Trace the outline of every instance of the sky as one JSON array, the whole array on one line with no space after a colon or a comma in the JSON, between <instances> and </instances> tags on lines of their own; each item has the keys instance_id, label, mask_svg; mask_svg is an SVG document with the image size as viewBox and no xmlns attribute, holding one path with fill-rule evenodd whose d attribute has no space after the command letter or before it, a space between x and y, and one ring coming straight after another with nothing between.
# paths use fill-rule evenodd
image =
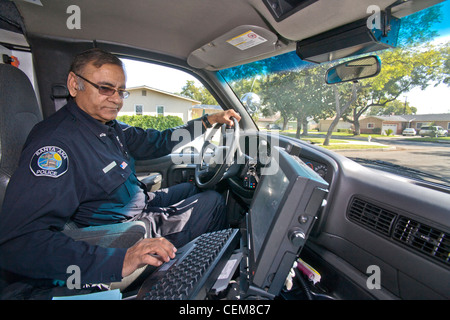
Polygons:
<instances>
[{"instance_id":1,"label":"sky","mask_svg":"<svg viewBox=\"0 0 450 320\"><path fill-rule=\"evenodd\" d=\"M446 113L450 113L450 87L442 84L435 87L430 85L426 90L422 91L420 88L416 88L405 94L399 97L398 100L403 101L407 100L410 106L417 108L417 114L429 114Z\"/></svg>"},{"instance_id":2,"label":"sky","mask_svg":"<svg viewBox=\"0 0 450 320\"><path fill-rule=\"evenodd\" d=\"M435 87L432 85L423 91L417 88L401 96L398 100L405 101L406 98L410 103L410 105L418 109L417 114L438 113L450 113L450 87L442 84ZM442 14L442 21L435 24L435 28L439 31L440 36L433 42L438 43L450 42L450 0L444 2L441 10Z\"/></svg>"},{"instance_id":3,"label":"sky","mask_svg":"<svg viewBox=\"0 0 450 320\"><path fill-rule=\"evenodd\" d=\"M450 86L442 84L437 86L431 85L424 90L416 88L407 93L400 96L397 100L403 101L407 100L410 104L410 106L417 108L417 114L444 113L450 113ZM450 42L450 36L436 38L435 43ZM448 35L450 32L450 25L449 21L450 11L450 7L446 20L448 24L447 33ZM446 2L450 4L450 0Z\"/></svg>"},{"instance_id":4,"label":"sky","mask_svg":"<svg viewBox=\"0 0 450 320\"><path fill-rule=\"evenodd\" d=\"M165 67L137 61L125 59L122 59L125 65L127 76L127 88L145 85L149 87L154 88L173 93L177 93L181 92L182 87L186 84L187 80L191 80L195 81L197 86L201 83L195 78L188 74L182 71Z\"/></svg>"}]
</instances>

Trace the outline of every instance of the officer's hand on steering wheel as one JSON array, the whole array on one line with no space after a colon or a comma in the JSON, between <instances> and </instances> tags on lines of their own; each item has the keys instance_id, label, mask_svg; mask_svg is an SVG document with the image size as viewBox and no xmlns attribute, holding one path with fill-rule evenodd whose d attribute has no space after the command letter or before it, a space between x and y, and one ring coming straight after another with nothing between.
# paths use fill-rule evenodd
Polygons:
<instances>
[{"instance_id":1,"label":"officer's hand on steering wheel","mask_svg":"<svg viewBox=\"0 0 450 320\"><path fill-rule=\"evenodd\" d=\"M235 118L239 122L241 118L239 114L235 111L231 109L221 112L212 114L208 116L208 119L212 126L216 123L225 124L232 126L235 124L231 118Z\"/></svg>"}]
</instances>

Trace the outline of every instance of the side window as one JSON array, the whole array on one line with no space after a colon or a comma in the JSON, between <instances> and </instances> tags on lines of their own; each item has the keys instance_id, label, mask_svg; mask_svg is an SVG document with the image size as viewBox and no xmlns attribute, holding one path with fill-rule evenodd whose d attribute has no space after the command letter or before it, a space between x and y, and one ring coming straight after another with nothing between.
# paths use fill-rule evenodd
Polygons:
<instances>
[{"instance_id":1,"label":"side window","mask_svg":"<svg viewBox=\"0 0 450 320\"><path fill-rule=\"evenodd\" d=\"M194 77L188 73L177 69L156 64L128 59L122 59L125 69L127 77L126 86L131 95L123 101L123 106L119 114L117 119L126 123L132 126L138 126L144 129L153 128L160 130L181 125L186 123L190 120L198 118L205 114L212 114L223 110L208 90Z\"/></svg>"},{"instance_id":2,"label":"side window","mask_svg":"<svg viewBox=\"0 0 450 320\"><path fill-rule=\"evenodd\" d=\"M135 115L152 116L176 117L180 119L182 124L190 120L200 117L206 113L210 114L222 110L214 98L206 88L193 76L183 71L173 68L145 62L128 59L122 59L126 70L127 78L126 86L131 95L125 100L123 106L119 114L119 118L126 115L131 116Z\"/></svg>"},{"instance_id":3,"label":"side window","mask_svg":"<svg viewBox=\"0 0 450 320\"><path fill-rule=\"evenodd\" d=\"M164 116L164 106L157 106L156 109L157 116Z\"/></svg>"}]
</instances>

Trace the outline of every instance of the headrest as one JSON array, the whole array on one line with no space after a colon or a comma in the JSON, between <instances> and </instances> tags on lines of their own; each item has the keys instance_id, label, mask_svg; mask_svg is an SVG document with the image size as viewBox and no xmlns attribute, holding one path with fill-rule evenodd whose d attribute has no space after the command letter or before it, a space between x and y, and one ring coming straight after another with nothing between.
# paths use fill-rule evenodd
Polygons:
<instances>
[{"instance_id":1,"label":"headrest","mask_svg":"<svg viewBox=\"0 0 450 320\"><path fill-rule=\"evenodd\" d=\"M24 72L17 68L6 64L0 64L0 167L14 168L17 166L21 151L24 144L29 133L35 124L42 120L42 116L33 87L30 81Z\"/></svg>"}]
</instances>

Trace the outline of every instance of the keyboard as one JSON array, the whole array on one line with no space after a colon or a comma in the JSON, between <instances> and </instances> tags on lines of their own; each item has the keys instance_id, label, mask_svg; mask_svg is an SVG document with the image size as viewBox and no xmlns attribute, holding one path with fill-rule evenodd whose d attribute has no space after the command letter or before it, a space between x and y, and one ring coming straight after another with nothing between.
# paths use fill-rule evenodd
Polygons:
<instances>
[{"instance_id":1,"label":"keyboard","mask_svg":"<svg viewBox=\"0 0 450 320\"><path fill-rule=\"evenodd\" d=\"M145 280L140 289L136 298L139 300L204 300L208 292L214 284L231 255L236 248L239 242L239 229L227 229L223 230L204 234L193 240L178 250L175 258L161 266Z\"/></svg>"}]
</instances>

